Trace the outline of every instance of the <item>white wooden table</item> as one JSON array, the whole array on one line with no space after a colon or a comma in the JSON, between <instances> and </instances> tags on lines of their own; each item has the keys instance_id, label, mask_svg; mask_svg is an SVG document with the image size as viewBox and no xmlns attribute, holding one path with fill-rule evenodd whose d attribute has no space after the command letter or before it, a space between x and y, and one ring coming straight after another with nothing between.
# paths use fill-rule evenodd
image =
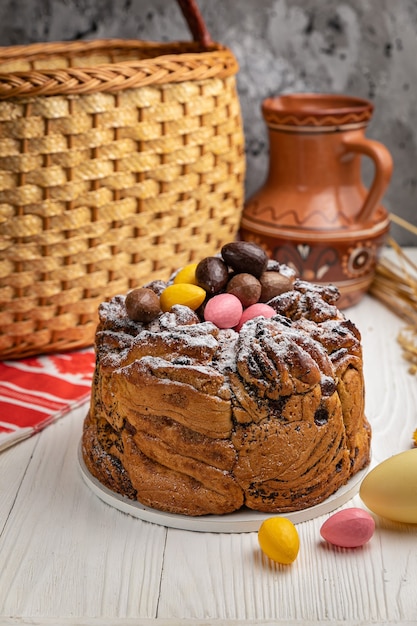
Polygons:
<instances>
[{"instance_id":1,"label":"white wooden table","mask_svg":"<svg viewBox=\"0 0 417 626\"><path fill-rule=\"evenodd\" d=\"M320 539L319 529L327 515L297 525L301 544L299 556L290 567L272 564L259 550L256 533L230 534L201 533L167 528L136 519L102 502L84 483L78 467L77 453L86 406L74 411L40 433L0 454L0 624L154 625L265 624L417 624L417 525L402 525L379 519L374 537L365 547L354 550L331 548ZM417 377L410 375L395 336L404 323L368 295L361 303L346 313L360 328L363 337L367 414L373 428L373 465L394 454L410 448L412 433L417 426ZM358 495L345 506L363 506Z\"/></svg>"}]
</instances>

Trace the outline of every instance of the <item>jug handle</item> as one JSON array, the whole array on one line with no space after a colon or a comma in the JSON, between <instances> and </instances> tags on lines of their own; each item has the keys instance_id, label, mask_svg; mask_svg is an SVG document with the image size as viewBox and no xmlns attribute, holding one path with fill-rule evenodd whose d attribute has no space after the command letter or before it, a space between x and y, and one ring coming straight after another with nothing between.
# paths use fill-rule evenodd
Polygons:
<instances>
[{"instance_id":1,"label":"jug handle","mask_svg":"<svg viewBox=\"0 0 417 626\"><path fill-rule=\"evenodd\" d=\"M344 146L346 147L348 152L357 152L367 156L373 160L375 167L375 171L374 178L363 205L358 215L358 220L365 223L371 216L375 209L378 205L391 179L393 167L393 160L390 152L384 145L377 141L369 139L362 135L356 136L346 137L343 141Z\"/></svg>"}]
</instances>

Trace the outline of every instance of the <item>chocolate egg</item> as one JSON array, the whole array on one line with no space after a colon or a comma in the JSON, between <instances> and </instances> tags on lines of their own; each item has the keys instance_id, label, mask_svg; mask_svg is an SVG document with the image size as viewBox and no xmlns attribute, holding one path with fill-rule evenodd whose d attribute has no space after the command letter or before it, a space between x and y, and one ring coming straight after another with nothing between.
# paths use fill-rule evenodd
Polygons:
<instances>
[{"instance_id":1,"label":"chocolate egg","mask_svg":"<svg viewBox=\"0 0 417 626\"><path fill-rule=\"evenodd\" d=\"M261 302L267 302L277 296L288 291L293 290L293 283L289 278L276 271L266 271L261 276L259 280L262 288L260 299Z\"/></svg>"},{"instance_id":2,"label":"chocolate egg","mask_svg":"<svg viewBox=\"0 0 417 626\"><path fill-rule=\"evenodd\" d=\"M361 483L360 490L360 496L365 505L374 513L382 517L398 522L417 523L417 447L395 455L382 462L370 471Z\"/></svg>"},{"instance_id":3,"label":"chocolate egg","mask_svg":"<svg viewBox=\"0 0 417 626\"><path fill-rule=\"evenodd\" d=\"M226 263L237 273L249 273L259 278L268 265L268 257L264 250L259 246L251 242L241 241L225 244L221 250L221 254Z\"/></svg>"},{"instance_id":4,"label":"chocolate egg","mask_svg":"<svg viewBox=\"0 0 417 626\"><path fill-rule=\"evenodd\" d=\"M159 298L154 291L148 288L135 288L126 295L125 304L127 313L130 319L140 322L147 323L153 320L161 313L160 302Z\"/></svg>"},{"instance_id":5,"label":"chocolate egg","mask_svg":"<svg viewBox=\"0 0 417 626\"><path fill-rule=\"evenodd\" d=\"M253 275L245 273L240 273L232 277L229 281L227 285L226 291L236 296L242 303L243 307L247 307L258 302L261 294L261 285L258 279L253 276Z\"/></svg>"},{"instance_id":6,"label":"chocolate egg","mask_svg":"<svg viewBox=\"0 0 417 626\"><path fill-rule=\"evenodd\" d=\"M207 293L212 295L218 293L226 286L229 276L228 268L223 260L218 257L207 257L198 263L195 271L195 275L198 285L206 291Z\"/></svg>"}]
</instances>

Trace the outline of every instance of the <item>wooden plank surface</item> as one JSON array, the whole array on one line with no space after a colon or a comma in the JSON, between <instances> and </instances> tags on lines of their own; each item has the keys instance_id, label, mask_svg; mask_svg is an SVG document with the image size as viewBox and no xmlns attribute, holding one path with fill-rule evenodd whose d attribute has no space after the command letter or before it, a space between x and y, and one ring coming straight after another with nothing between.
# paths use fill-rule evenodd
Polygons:
<instances>
[{"instance_id":1,"label":"wooden plank surface","mask_svg":"<svg viewBox=\"0 0 417 626\"><path fill-rule=\"evenodd\" d=\"M405 624L417 623L417 525L401 525L378 519L376 532L370 543L358 550L333 549L321 540L319 530L327 515L297 525L301 543L299 556L292 566L281 566L271 563L259 550L256 533L228 534L202 533L170 529L133 518L102 502L83 481L78 467L77 454L86 407L84 405L38 434L0 454L0 624L124 624L154 624L158 626L212 624L220 626L245 622L249 624ZM412 431L417 427L417 378L409 374L396 338L402 322L376 301L369 297L347 313L360 329L363 337L367 414L373 428L373 464L410 447ZM358 495L346 506L362 506Z\"/></svg>"}]
</instances>

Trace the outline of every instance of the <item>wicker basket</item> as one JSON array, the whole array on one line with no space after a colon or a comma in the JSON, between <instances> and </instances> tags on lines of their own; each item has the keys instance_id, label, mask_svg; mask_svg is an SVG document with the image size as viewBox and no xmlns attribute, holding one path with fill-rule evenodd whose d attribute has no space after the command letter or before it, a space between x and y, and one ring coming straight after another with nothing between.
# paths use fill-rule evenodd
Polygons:
<instances>
[{"instance_id":1,"label":"wicker basket","mask_svg":"<svg viewBox=\"0 0 417 626\"><path fill-rule=\"evenodd\" d=\"M163 44L121 40L39 44L0 48L0 359L15 358L88 346L93 343L99 301L156 278L167 278L174 269L213 253L237 234L244 195L244 140L235 78L238 62L226 47L210 42L206 32L201 42ZM195 14L188 21L192 31L196 23Z\"/></svg>"}]
</instances>

